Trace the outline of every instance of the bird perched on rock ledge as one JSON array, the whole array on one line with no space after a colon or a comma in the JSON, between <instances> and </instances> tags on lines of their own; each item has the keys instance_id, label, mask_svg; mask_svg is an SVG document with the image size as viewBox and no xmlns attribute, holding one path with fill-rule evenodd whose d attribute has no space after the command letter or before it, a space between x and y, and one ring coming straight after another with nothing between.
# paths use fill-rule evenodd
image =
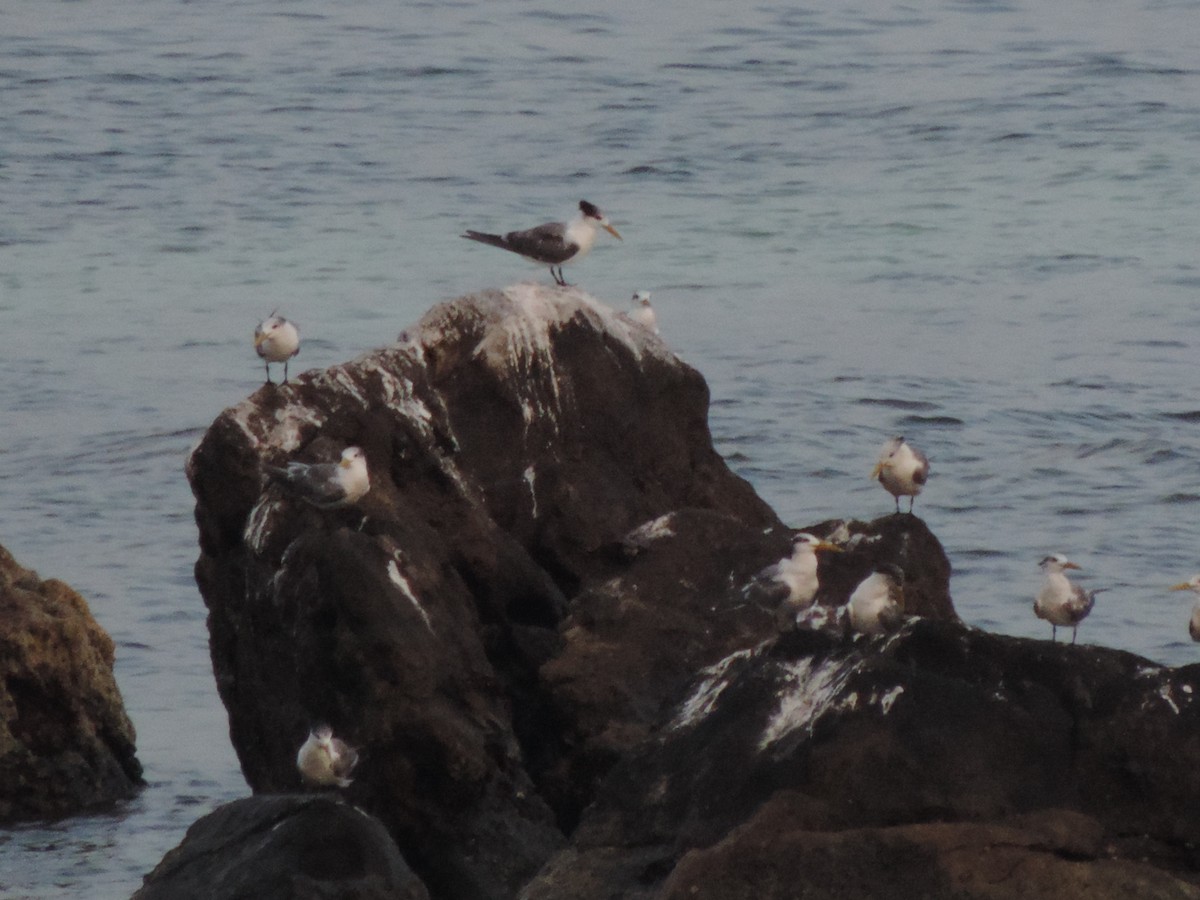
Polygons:
<instances>
[{"instance_id":1,"label":"bird perched on rock ledge","mask_svg":"<svg viewBox=\"0 0 1200 900\"><path fill-rule=\"evenodd\" d=\"M795 534L792 554L761 570L747 588L747 595L755 600L775 603L780 627L794 625L797 614L812 604L819 587L818 574L818 553L839 552L841 548L806 532Z\"/></svg>"},{"instance_id":2,"label":"bird perched on rock ledge","mask_svg":"<svg viewBox=\"0 0 1200 900\"><path fill-rule=\"evenodd\" d=\"M347 787L352 783L350 775L358 762L358 752L334 735L329 725L320 725L313 729L297 754L297 767L303 780L309 785Z\"/></svg>"},{"instance_id":3,"label":"bird perched on rock ledge","mask_svg":"<svg viewBox=\"0 0 1200 900\"><path fill-rule=\"evenodd\" d=\"M899 496L910 496L909 514L912 513L915 496L921 492L928 479L930 469L928 459L925 454L908 444L902 436L897 436L885 443L876 464L871 473L871 478L879 481L887 491L893 495L896 505L896 512L900 513Z\"/></svg>"},{"instance_id":4,"label":"bird perched on rock ledge","mask_svg":"<svg viewBox=\"0 0 1200 900\"><path fill-rule=\"evenodd\" d=\"M857 586L850 596L847 605L850 623L854 630L866 634L878 635L892 632L902 624L904 617L903 571L896 565L885 564L880 566Z\"/></svg>"},{"instance_id":5,"label":"bird perched on rock ledge","mask_svg":"<svg viewBox=\"0 0 1200 900\"><path fill-rule=\"evenodd\" d=\"M284 368L283 383L288 381L288 361L298 353L300 348L300 337L298 329L295 324L274 312L259 324L254 333L254 347L257 355L265 361L267 383L272 383L270 372L270 364L283 362Z\"/></svg>"},{"instance_id":6,"label":"bird perched on rock ledge","mask_svg":"<svg viewBox=\"0 0 1200 900\"><path fill-rule=\"evenodd\" d=\"M629 315L631 319L656 334L659 333L656 313L651 303L651 292L638 290L632 296L632 309Z\"/></svg>"},{"instance_id":7,"label":"bird perched on rock ledge","mask_svg":"<svg viewBox=\"0 0 1200 900\"><path fill-rule=\"evenodd\" d=\"M549 265L552 276L559 286L568 286L562 274L562 265L581 259L589 253L597 236L597 226L601 227L620 240L621 236L597 206L585 200L579 202L579 213L571 222L549 222L523 231L512 231L502 235L467 230L461 237L511 251L535 262Z\"/></svg>"},{"instance_id":8,"label":"bird perched on rock ledge","mask_svg":"<svg viewBox=\"0 0 1200 900\"><path fill-rule=\"evenodd\" d=\"M348 447L342 453L339 462L310 464L294 461L288 462L286 468L270 466L262 467L268 478L279 483L305 501L320 508L333 508L353 504L368 492L370 485L365 453L360 447Z\"/></svg>"},{"instance_id":9,"label":"bird perched on rock ledge","mask_svg":"<svg viewBox=\"0 0 1200 900\"><path fill-rule=\"evenodd\" d=\"M1072 626L1072 644L1076 642L1077 626L1092 611L1099 589L1089 591L1071 582L1064 572L1069 569L1080 570L1079 566L1059 552L1043 558L1039 565L1044 574L1043 584L1035 599L1034 611L1037 616L1052 623L1052 641L1056 640L1057 626Z\"/></svg>"}]
</instances>

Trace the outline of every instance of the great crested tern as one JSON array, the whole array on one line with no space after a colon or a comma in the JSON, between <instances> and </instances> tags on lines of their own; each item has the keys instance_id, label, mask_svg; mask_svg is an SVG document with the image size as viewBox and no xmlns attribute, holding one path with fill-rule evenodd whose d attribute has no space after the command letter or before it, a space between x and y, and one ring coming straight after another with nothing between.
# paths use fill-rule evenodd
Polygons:
<instances>
[{"instance_id":1,"label":"great crested tern","mask_svg":"<svg viewBox=\"0 0 1200 900\"><path fill-rule=\"evenodd\" d=\"M350 775L358 762L358 752L340 739L333 736L332 729L327 725L319 725L313 729L297 753L297 767L303 780L309 785L347 787L352 783Z\"/></svg>"},{"instance_id":2,"label":"great crested tern","mask_svg":"<svg viewBox=\"0 0 1200 900\"><path fill-rule=\"evenodd\" d=\"M847 605L851 625L854 630L866 634L876 635L889 633L899 627L904 617L903 572L898 566L885 564L880 566L857 586L850 596Z\"/></svg>"},{"instance_id":3,"label":"great crested tern","mask_svg":"<svg viewBox=\"0 0 1200 900\"><path fill-rule=\"evenodd\" d=\"M776 604L777 616L781 627L795 623L796 615L811 605L819 588L818 569L818 553L839 552L841 548L806 532L795 534L792 554L765 568L758 573L747 589L747 593L755 598Z\"/></svg>"},{"instance_id":4,"label":"great crested tern","mask_svg":"<svg viewBox=\"0 0 1200 900\"><path fill-rule=\"evenodd\" d=\"M300 337L297 325L273 312L270 316L263 320L256 328L254 334L254 347L258 356L265 361L267 383L272 383L269 364L282 362L284 366L283 383L288 381L288 361L298 353L300 348Z\"/></svg>"},{"instance_id":5,"label":"great crested tern","mask_svg":"<svg viewBox=\"0 0 1200 900\"><path fill-rule=\"evenodd\" d=\"M289 462L285 468L264 465L264 470L270 479L278 482L307 502L319 508L333 508L353 504L368 492L370 485L366 456L360 447L348 447L342 453L338 463L324 463L308 464L296 461Z\"/></svg>"},{"instance_id":6,"label":"great crested tern","mask_svg":"<svg viewBox=\"0 0 1200 900\"><path fill-rule=\"evenodd\" d=\"M1070 581L1064 571L1071 569L1078 570L1082 568L1059 552L1043 558L1039 564L1044 574L1043 584L1035 598L1034 611L1036 615L1052 624L1052 641L1056 640L1057 626L1072 626L1072 645L1076 642L1077 626L1093 609L1095 597L1102 589L1086 590Z\"/></svg>"},{"instance_id":7,"label":"great crested tern","mask_svg":"<svg viewBox=\"0 0 1200 900\"><path fill-rule=\"evenodd\" d=\"M880 482L887 491L893 495L896 505L896 512L900 513L899 496L910 496L910 505L909 511L911 515L915 498L922 490L928 479L930 469L928 459L925 454L908 444L902 436L896 436L885 443L870 477Z\"/></svg>"},{"instance_id":8,"label":"great crested tern","mask_svg":"<svg viewBox=\"0 0 1200 900\"><path fill-rule=\"evenodd\" d=\"M1173 586L1169 589L1175 591L1190 590L1197 594L1197 599L1190 616L1188 629L1192 640L1200 642L1200 574L1194 576L1187 581Z\"/></svg>"},{"instance_id":9,"label":"great crested tern","mask_svg":"<svg viewBox=\"0 0 1200 900\"><path fill-rule=\"evenodd\" d=\"M467 230L462 237L508 250L533 261L548 265L557 285L567 286L562 270L562 265L580 260L589 253L596 239L598 225L618 239L623 239L598 207L584 200L579 202L579 214L569 222L549 222L526 230L509 232L503 235Z\"/></svg>"},{"instance_id":10,"label":"great crested tern","mask_svg":"<svg viewBox=\"0 0 1200 900\"><path fill-rule=\"evenodd\" d=\"M633 310L628 314L631 319L656 334L659 332L656 313L651 303L651 292L638 290L632 296Z\"/></svg>"}]
</instances>

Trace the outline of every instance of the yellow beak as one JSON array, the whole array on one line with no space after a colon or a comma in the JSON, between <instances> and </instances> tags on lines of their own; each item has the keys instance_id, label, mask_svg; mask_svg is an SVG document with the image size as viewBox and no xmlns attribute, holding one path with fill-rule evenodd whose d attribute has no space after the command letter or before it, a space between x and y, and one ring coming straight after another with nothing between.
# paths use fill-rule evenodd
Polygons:
<instances>
[{"instance_id":1,"label":"yellow beak","mask_svg":"<svg viewBox=\"0 0 1200 900\"><path fill-rule=\"evenodd\" d=\"M602 227L613 236L619 240L623 240L623 239L616 229L611 225L606 222L602 222Z\"/></svg>"}]
</instances>

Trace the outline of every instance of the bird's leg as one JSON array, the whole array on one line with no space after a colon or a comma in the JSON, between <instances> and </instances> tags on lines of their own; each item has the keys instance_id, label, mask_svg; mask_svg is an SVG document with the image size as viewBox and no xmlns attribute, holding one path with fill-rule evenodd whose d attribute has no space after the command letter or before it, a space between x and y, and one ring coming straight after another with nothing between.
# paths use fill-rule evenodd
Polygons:
<instances>
[{"instance_id":1,"label":"bird's leg","mask_svg":"<svg viewBox=\"0 0 1200 900\"><path fill-rule=\"evenodd\" d=\"M270 370L269 366L271 365L268 361L265 365L266 375L266 382L271 385L273 382L271 378Z\"/></svg>"},{"instance_id":2,"label":"bird's leg","mask_svg":"<svg viewBox=\"0 0 1200 900\"><path fill-rule=\"evenodd\" d=\"M287 383L288 379L288 360L285 360L284 365L284 370L283 383Z\"/></svg>"},{"instance_id":3,"label":"bird's leg","mask_svg":"<svg viewBox=\"0 0 1200 900\"><path fill-rule=\"evenodd\" d=\"M1073 626L1072 638L1071 642L1073 646L1076 642L1077 632L1077 626Z\"/></svg>"},{"instance_id":4,"label":"bird's leg","mask_svg":"<svg viewBox=\"0 0 1200 900\"><path fill-rule=\"evenodd\" d=\"M894 496L895 504L895 513L898 514L900 513L899 495Z\"/></svg>"},{"instance_id":5,"label":"bird's leg","mask_svg":"<svg viewBox=\"0 0 1200 900\"><path fill-rule=\"evenodd\" d=\"M551 266L551 271L556 283L560 286L568 286L568 282L566 282L561 266L557 267L557 272L555 271L555 267Z\"/></svg>"}]
</instances>

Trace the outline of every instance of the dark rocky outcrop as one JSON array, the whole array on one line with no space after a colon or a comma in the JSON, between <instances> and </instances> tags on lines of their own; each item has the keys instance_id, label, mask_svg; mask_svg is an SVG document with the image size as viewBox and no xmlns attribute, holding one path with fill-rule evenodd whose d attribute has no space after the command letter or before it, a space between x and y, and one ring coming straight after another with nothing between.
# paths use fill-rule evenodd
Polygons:
<instances>
[{"instance_id":1,"label":"dark rocky outcrop","mask_svg":"<svg viewBox=\"0 0 1200 900\"><path fill-rule=\"evenodd\" d=\"M132 900L292 900L429 900L421 881L408 868L381 822L347 803L326 796L278 795L243 799L225 805L191 825L181 845L167 854Z\"/></svg>"},{"instance_id":2,"label":"dark rocky outcrop","mask_svg":"<svg viewBox=\"0 0 1200 900\"><path fill-rule=\"evenodd\" d=\"M114 647L112 640L94 620L84 599L61 580L41 580L35 572L19 566L8 551L0 546L0 822L60 817L107 805L131 797L142 784L141 767L135 756L135 735L113 675Z\"/></svg>"},{"instance_id":3,"label":"dark rocky outcrop","mask_svg":"<svg viewBox=\"0 0 1200 900\"><path fill-rule=\"evenodd\" d=\"M1123 652L989 635L956 623L920 619L888 638L849 637L828 631L798 631L726 659L703 674L664 729L614 768L575 835L573 852L556 860L526 895L531 900L604 897L616 886L637 897L648 881L657 888L644 896L785 898L797 896L860 898L890 896L888 884L927 898L1106 896L1200 897L1200 822L1193 813L1200 786L1200 704L1200 666L1170 671Z\"/></svg>"},{"instance_id":4,"label":"dark rocky outcrop","mask_svg":"<svg viewBox=\"0 0 1200 900\"><path fill-rule=\"evenodd\" d=\"M1133 879L1164 896L1190 896L1194 834L1184 812L1196 795L1190 672L1163 670L1125 653L994 637L962 626L949 596L950 565L936 537L912 514L811 525L846 551L823 555L816 613L786 627L746 589L760 569L789 553L793 533L714 452L707 426L707 387L654 335L576 291L522 285L439 305L394 346L259 392L218 418L188 462L202 549L195 573L208 609L214 668L243 770L255 793L295 790L295 753L313 721L327 721L363 754L346 798L380 818L435 900L690 896L1016 897L1025 877L1033 896L1053 896L1048 885ZM334 459L352 443L365 448L372 490L353 507L319 511L264 483L263 464ZM896 634L872 639L848 633L840 608L859 581L882 563L903 570L908 623ZM890 895L879 887L910 872L920 891ZM1017 880L993 877L1009 861L1022 870ZM862 887L838 893L833 885L852 874ZM974 847L995 869L973 867Z\"/></svg>"},{"instance_id":5,"label":"dark rocky outcrop","mask_svg":"<svg viewBox=\"0 0 1200 900\"><path fill-rule=\"evenodd\" d=\"M541 669L577 643L561 626L573 596L591 624L604 618L604 584L629 564L623 540L637 525L684 510L679 536L744 568L748 562L715 545L732 538L760 548L750 565L762 565L788 540L774 514L713 450L707 431L707 389L702 378L647 331L574 292L524 287L436 307L401 343L326 372L305 374L284 387L268 386L217 420L188 462L202 544L196 575L208 608L214 668L246 779L257 793L298 787L294 756L312 721L323 720L365 752L348 795L384 820L411 864L442 897L509 897L566 841L558 823L573 821L591 789L574 785L578 768L592 781L650 725L669 695L681 690L696 668L766 631L771 618L763 613L747 623L719 608L697 621L689 608L706 603L703 585L688 588L673 613L664 602L642 608L677 639L670 648L644 644L608 654L616 696L601 697L597 714L575 710L573 666L595 666L596 645L579 650L546 680ZM365 448L372 476L371 491L356 507L320 512L263 485L260 467L290 459L332 459L350 443ZM617 621L577 629L582 638L628 627ZM602 720L619 705L627 721L614 726Z\"/></svg>"}]
</instances>

